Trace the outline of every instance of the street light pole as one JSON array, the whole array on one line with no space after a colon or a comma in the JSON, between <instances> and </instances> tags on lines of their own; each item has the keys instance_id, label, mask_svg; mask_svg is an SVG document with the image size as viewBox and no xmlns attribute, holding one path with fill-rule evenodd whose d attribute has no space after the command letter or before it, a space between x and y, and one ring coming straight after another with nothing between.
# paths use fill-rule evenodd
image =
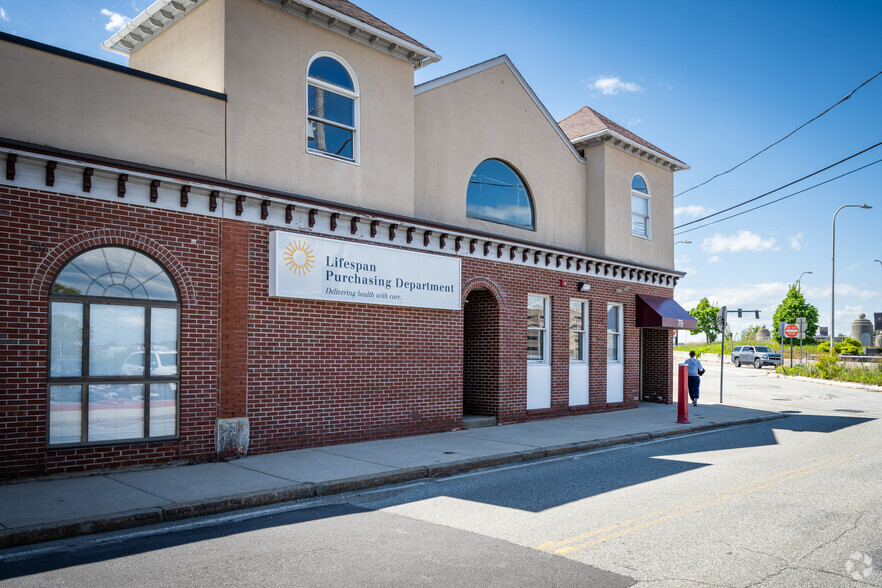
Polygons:
<instances>
[{"instance_id":1,"label":"street light pole","mask_svg":"<svg viewBox=\"0 0 882 588\"><path fill-rule=\"evenodd\" d=\"M856 207L866 209L873 208L865 203L860 205L844 205L838 208L833 216L832 225L832 244L831 299L831 320L830 343L830 351L832 355L835 351L835 345L834 341L835 337L835 225L836 217L841 210L848 207Z\"/></svg>"},{"instance_id":2,"label":"street light pole","mask_svg":"<svg viewBox=\"0 0 882 588\"><path fill-rule=\"evenodd\" d=\"M798 279L798 291L801 291L801 279L803 275L809 274L813 274L813 272L811 271L806 271L801 273Z\"/></svg>"}]
</instances>

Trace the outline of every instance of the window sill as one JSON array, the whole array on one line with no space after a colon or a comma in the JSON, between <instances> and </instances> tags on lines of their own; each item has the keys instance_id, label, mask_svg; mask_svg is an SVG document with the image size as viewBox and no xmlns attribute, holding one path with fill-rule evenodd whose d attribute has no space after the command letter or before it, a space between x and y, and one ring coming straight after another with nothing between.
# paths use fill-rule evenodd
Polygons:
<instances>
[{"instance_id":1,"label":"window sill","mask_svg":"<svg viewBox=\"0 0 882 588\"><path fill-rule=\"evenodd\" d=\"M320 151L307 148L307 154L313 155L327 159L360 167L360 163L356 160L352 160L336 156Z\"/></svg>"}]
</instances>

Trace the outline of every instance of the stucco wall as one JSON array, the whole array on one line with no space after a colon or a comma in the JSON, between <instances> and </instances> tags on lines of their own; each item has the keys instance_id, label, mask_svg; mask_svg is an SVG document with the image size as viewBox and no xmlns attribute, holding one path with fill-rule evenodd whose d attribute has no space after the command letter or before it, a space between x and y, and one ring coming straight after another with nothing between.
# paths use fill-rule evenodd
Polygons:
<instances>
[{"instance_id":1,"label":"stucco wall","mask_svg":"<svg viewBox=\"0 0 882 588\"><path fill-rule=\"evenodd\" d=\"M586 251L584 219L586 215L584 164L579 161L532 100L506 65L501 64L465 78L417 94L415 105L415 210L418 217L528 241L547 243L579 251ZM466 194L469 178L477 165L491 157L508 162L521 174L531 191L535 208L535 231L466 217Z\"/></svg>"},{"instance_id":2,"label":"stucco wall","mask_svg":"<svg viewBox=\"0 0 882 588\"><path fill-rule=\"evenodd\" d=\"M209 0L198 6L191 12L135 51L129 57L129 67L141 70L220 92L224 92L224 14L225 0Z\"/></svg>"},{"instance_id":3,"label":"stucco wall","mask_svg":"<svg viewBox=\"0 0 882 588\"><path fill-rule=\"evenodd\" d=\"M0 42L0 136L26 142L167 168L185 170L191 173L222 177L224 168L224 101L167 85L9 42Z\"/></svg>"},{"instance_id":4,"label":"stucco wall","mask_svg":"<svg viewBox=\"0 0 882 588\"><path fill-rule=\"evenodd\" d=\"M599 150L603 150L605 203L605 254L610 257L627 260L662 268L673 269L673 173L607 144L591 150L592 155ZM641 173L646 179L650 194L651 239L633 236L631 232L631 180L635 173Z\"/></svg>"},{"instance_id":5,"label":"stucco wall","mask_svg":"<svg viewBox=\"0 0 882 588\"><path fill-rule=\"evenodd\" d=\"M410 64L256 0L226 0L226 90L229 101L227 115L227 155L229 180L279 189L358 206L413 216L413 70ZM306 72L309 59L319 51L330 51L340 56L355 72L360 93L360 163L356 165L306 152Z\"/></svg>"}]
</instances>

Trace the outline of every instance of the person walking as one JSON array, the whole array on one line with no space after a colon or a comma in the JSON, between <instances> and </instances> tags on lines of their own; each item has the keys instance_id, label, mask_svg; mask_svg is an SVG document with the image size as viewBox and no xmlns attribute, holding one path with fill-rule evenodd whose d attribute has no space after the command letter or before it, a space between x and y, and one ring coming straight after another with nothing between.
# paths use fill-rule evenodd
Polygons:
<instances>
[{"instance_id":1,"label":"person walking","mask_svg":"<svg viewBox=\"0 0 882 588\"><path fill-rule=\"evenodd\" d=\"M699 360L695 358L696 354L694 350L689 352L689 359L685 362L688 367L688 388L689 394L694 406L697 406L699 397L700 377L705 371Z\"/></svg>"}]
</instances>

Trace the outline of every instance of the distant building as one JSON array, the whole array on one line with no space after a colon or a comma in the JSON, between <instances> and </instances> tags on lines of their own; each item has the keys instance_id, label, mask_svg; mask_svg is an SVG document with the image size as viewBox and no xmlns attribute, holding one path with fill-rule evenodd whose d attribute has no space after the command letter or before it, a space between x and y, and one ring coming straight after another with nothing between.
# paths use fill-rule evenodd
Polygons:
<instances>
[{"instance_id":1,"label":"distant building","mask_svg":"<svg viewBox=\"0 0 882 588\"><path fill-rule=\"evenodd\" d=\"M104 45L130 57L127 68L0 33L0 137L2 254L2 382L0 477L7 477L258 453L459 429L465 414L486 416L500 424L637 407L640 401L671 402L672 329L696 328L694 320L671 299L680 273L673 262L673 173L686 164L588 107L557 124L505 55L415 87L412 72L441 58L433 50L344 0L183 0L157 2Z\"/></svg>"}]
</instances>

